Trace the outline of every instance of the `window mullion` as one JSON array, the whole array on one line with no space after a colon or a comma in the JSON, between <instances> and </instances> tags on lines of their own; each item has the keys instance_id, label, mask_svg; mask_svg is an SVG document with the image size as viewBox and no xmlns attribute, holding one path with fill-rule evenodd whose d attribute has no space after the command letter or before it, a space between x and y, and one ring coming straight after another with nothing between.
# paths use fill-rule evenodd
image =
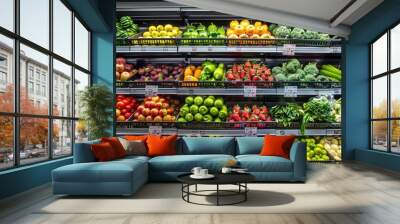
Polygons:
<instances>
[{"instance_id":1,"label":"window mullion","mask_svg":"<svg viewBox=\"0 0 400 224\"><path fill-rule=\"evenodd\" d=\"M387 89L388 89L387 93L387 97L388 101L387 105L388 115L387 113L388 118L391 118L392 117L391 104L391 77L392 77L390 73L388 73L387 76ZM387 71L391 70L390 69L390 52L391 47L390 43L391 35L390 28L387 33ZM391 120L388 120L387 125L387 134L388 146L387 151L390 152L391 152L391 127Z\"/></svg>"}]
</instances>

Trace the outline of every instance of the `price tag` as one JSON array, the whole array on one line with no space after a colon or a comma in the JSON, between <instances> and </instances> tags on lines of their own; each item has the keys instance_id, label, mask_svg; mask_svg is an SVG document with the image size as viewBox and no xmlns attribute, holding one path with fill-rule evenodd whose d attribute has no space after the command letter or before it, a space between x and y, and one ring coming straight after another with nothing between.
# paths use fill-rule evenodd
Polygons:
<instances>
[{"instance_id":1,"label":"price tag","mask_svg":"<svg viewBox=\"0 0 400 224\"><path fill-rule=\"evenodd\" d=\"M158 86L156 85L146 85L145 88L145 96L156 96L158 93Z\"/></svg>"},{"instance_id":2,"label":"price tag","mask_svg":"<svg viewBox=\"0 0 400 224\"><path fill-rule=\"evenodd\" d=\"M242 51L242 47L236 47L236 52L241 52Z\"/></svg>"},{"instance_id":3,"label":"price tag","mask_svg":"<svg viewBox=\"0 0 400 224\"><path fill-rule=\"evenodd\" d=\"M327 131L326 129L326 134L329 135L341 135L341 130L339 129L328 129Z\"/></svg>"},{"instance_id":4,"label":"price tag","mask_svg":"<svg viewBox=\"0 0 400 224\"><path fill-rule=\"evenodd\" d=\"M245 136L257 136L257 127L245 127L244 132L245 130Z\"/></svg>"},{"instance_id":5,"label":"price tag","mask_svg":"<svg viewBox=\"0 0 400 224\"><path fill-rule=\"evenodd\" d=\"M297 97L298 93L298 90L297 86L285 86L284 89L284 97Z\"/></svg>"},{"instance_id":6,"label":"price tag","mask_svg":"<svg viewBox=\"0 0 400 224\"><path fill-rule=\"evenodd\" d=\"M319 96L332 96L336 93L332 90L320 90L318 93Z\"/></svg>"},{"instance_id":7,"label":"price tag","mask_svg":"<svg viewBox=\"0 0 400 224\"><path fill-rule=\"evenodd\" d=\"M149 134L154 135L161 135L162 131L162 126L149 126Z\"/></svg>"},{"instance_id":8,"label":"price tag","mask_svg":"<svg viewBox=\"0 0 400 224\"><path fill-rule=\"evenodd\" d=\"M197 51L197 47L192 47L191 50L191 52L196 52Z\"/></svg>"},{"instance_id":9,"label":"price tag","mask_svg":"<svg viewBox=\"0 0 400 224\"><path fill-rule=\"evenodd\" d=\"M244 86L243 91L244 98L245 97L256 97L257 93L257 87L255 86Z\"/></svg>"},{"instance_id":10,"label":"price tag","mask_svg":"<svg viewBox=\"0 0 400 224\"><path fill-rule=\"evenodd\" d=\"M295 55L295 53L296 45L294 44L285 44L283 45L282 54L287 56L291 56Z\"/></svg>"},{"instance_id":11,"label":"price tag","mask_svg":"<svg viewBox=\"0 0 400 224\"><path fill-rule=\"evenodd\" d=\"M213 50L213 48L212 47L208 47L207 50L208 52L212 52Z\"/></svg>"}]
</instances>

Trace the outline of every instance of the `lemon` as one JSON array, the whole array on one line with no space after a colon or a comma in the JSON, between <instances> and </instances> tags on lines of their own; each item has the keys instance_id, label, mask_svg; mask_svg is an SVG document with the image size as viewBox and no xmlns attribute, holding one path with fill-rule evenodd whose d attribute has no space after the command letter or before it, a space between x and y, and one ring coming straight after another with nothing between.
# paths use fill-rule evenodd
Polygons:
<instances>
[{"instance_id":1,"label":"lemon","mask_svg":"<svg viewBox=\"0 0 400 224\"><path fill-rule=\"evenodd\" d=\"M166 24L164 27L165 31L169 32L172 31L173 27L171 24Z\"/></svg>"},{"instance_id":2,"label":"lemon","mask_svg":"<svg viewBox=\"0 0 400 224\"><path fill-rule=\"evenodd\" d=\"M151 33L147 31L148 32L144 32L143 35L143 37L147 38L151 37Z\"/></svg>"},{"instance_id":3,"label":"lemon","mask_svg":"<svg viewBox=\"0 0 400 224\"><path fill-rule=\"evenodd\" d=\"M158 31L157 30L156 26L151 26L147 29L151 32L154 31Z\"/></svg>"},{"instance_id":4,"label":"lemon","mask_svg":"<svg viewBox=\"0 0 400 224\"><path fill-rule=\"evenodd\" d=\"M164 30L164 26L162 25L158 25L157 27L157 31L159 31L159 32Z\"/></svg>"},{"instance_id":5,"label":"lemon","mask_svg":"<svg viewBox=\"0 0 400 224\"><path fill-rule=\"evenodd\" d=\"M163 30L159 32L159 34L161 37L166 36L167 36L167 31Z\"/></svg>"},{"instance_id":6,"label":"lemon","mask_svg":"<svg viewBox=\"0 0 400 224\"><path fill-rule=\"evenodd\" d=\"M179 27L174 27L173 26L172 31L176 31L176 32L180 31Z\"/></svg>"},{"instance_id":7,"label":"lemon","mask_svg":"<svg viewBox=\"0 0 400 224\"><path fill-rule=\"evenodd\" d=\"M157 31L152 31L151 34L152 37L158 37L159 36L159 32Z\"/></svg>"}]
</instances>

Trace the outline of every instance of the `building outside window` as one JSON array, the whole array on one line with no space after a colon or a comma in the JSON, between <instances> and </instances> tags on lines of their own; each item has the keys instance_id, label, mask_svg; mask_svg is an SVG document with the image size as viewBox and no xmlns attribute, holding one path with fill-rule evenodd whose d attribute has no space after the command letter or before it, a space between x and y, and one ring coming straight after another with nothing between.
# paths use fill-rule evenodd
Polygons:
<instances>
[{"instance_id":1,"label":"building outside window","mask_svg":"<svg viewBox=\"0 0 400 224\"><path fill-rule=\"evenodd\" d=\"M0 159L0 170L6 169L72 155L74 141L86 139L86 129L76 125L79 118L79 113L74 113L72 105L79 103L79 91L90 84L90 73L90 32L86 27L61 0L48 0L19 0L20 12L15 14L20 16L16 31L21 31L17 34L13 29L5 28L16 35L12 37L0 28L0 98L9 99L0 101L0 112L7 112L7 114L0 114L0 120L4 131L0 133ZM19 80L19 88L15 88L14 78L16 75ZM20 109L18 113L14 111L14 101ZM13 74L15 66L19 67L19 74ZM14 61L14 53L18 54L20 61ZM39 133L34 140L31 134L33 132ZM63 60L59 61L51 55L55 54ZM19 132L14 134L13 131L16 124ZM72 85L79 85L79 89L73 90ZM53 78L53 84L51 89L49 78ZM78 78L73 79L75 73L79 73ZM15 52L16 43L20 50ZM13 100L14 95L20 96L17 99ZM15 94L16 90L20 90L20 94ZM71 47L75 41L75 48ZM50 24L54 26L49 30ZM15 149L18 154L13 154ZM74 61L71 55L75 55ZM53 74L48 73L53 70Z\"/></svg>"}]
</instances>

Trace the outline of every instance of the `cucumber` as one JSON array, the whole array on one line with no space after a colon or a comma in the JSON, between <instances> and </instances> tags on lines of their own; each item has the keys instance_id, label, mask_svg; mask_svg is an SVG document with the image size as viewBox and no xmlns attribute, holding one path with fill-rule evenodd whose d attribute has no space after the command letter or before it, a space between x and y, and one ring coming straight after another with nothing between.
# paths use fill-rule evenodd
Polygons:
<instances>
[{"instance_id":1,"label":"cucumber","mask_svg":"<svg viewBox=\"0 0 400 224\"><path fill-rule=\"evenodd\" d=\"M329 71L335 74L337 74L341 76L341 72L342 74L341 70L332 65L328 64L324 65L322 65L322 69L325 70Z\"/></svg>"},{"instance_id":2,"label":"cucumber","mask_svg":"<svg viewBox=\"0 0 400 224\"><path fill-rule=\"evenodd\" d=\"M330 71L323 69L322 68L319 72L319 74L332 79L334 80L341 81L341 76Z\"/></svg>"}]
</instances>

